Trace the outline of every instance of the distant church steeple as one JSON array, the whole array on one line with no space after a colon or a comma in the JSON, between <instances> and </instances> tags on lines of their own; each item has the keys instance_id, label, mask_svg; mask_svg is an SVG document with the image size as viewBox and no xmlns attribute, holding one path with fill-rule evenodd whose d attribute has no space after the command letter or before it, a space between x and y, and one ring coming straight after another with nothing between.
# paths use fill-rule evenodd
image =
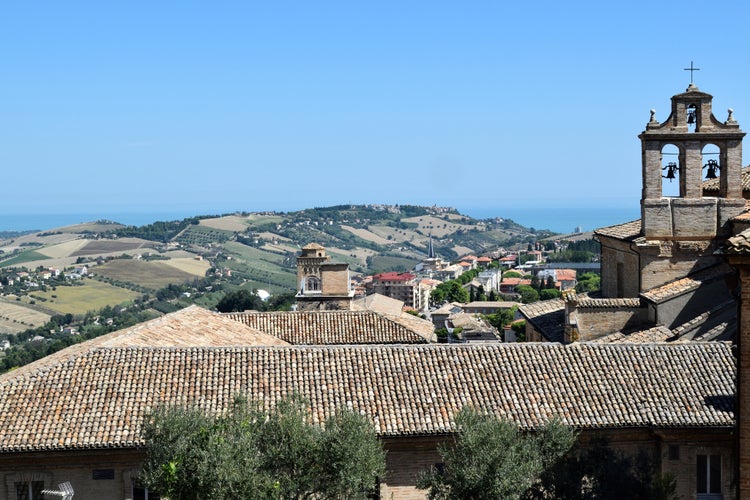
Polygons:
<instances>
[{"instance_id":1,"label":"distant church steeple","mask_svg":"<svg viewBox=\"0 0 750 500\"><path fill-rule=\"evenodd\" d=\"M432 236L430 232L429 234L429 239L428 254L427 258L430 259L434 259L435 255L433 245Z\"/></svg>"}]
</instances>

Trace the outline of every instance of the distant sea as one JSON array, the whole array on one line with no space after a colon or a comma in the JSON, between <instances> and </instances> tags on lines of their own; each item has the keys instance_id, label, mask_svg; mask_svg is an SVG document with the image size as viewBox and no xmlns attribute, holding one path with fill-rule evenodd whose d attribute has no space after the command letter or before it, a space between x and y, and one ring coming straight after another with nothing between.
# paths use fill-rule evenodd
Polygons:
<instances>
[{"instance_id":1,"label":"distant sea","mask_svg":"<svg viewBox=\"0 0 750 500\"><path fill-rule=\"evenodd\" d=\"M631 208L606 208L598 207L586 208L576 207L524 208L518 207L457 209L462 213L478 219L484 219L497 217L511 219L515 222L529 228L546 229L559 233L572 233L578 226L584 231L591 231L597 228L631 221L640 218L639 206ZM89 213L25 214L0 215L0 231L46 230L58 227L104 219L126 224L139 226L158 221L180 220L191 216L215 213L205 210L194 212L129 212L93 214ZM218 211L214 214L228 213L226 211Z\"/></svg>"},{"instance_id":2,"label":"distant sea","mask_svg":"<svg viewBox=\"0 0 750 500\"><path fill-rule=\"evenodd\" d=\"M545 229L564 234L571 233L580 227L582 232L591 231L599 228L631 221L640 218L640 207L637 205L629 208L575 207L524 208L505 207L496 209L490 208L459 210L461 212L478 219L499 217L512 220L520 225L538 230Z\"/></svg>"}]
</instances>

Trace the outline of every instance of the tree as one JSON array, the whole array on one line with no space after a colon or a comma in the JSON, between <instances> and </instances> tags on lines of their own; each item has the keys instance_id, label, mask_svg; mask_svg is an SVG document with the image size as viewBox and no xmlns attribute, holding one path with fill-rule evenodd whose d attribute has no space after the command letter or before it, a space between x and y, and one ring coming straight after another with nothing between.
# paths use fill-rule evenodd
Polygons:
<instances>
[{"instance_id":1,"label":"tree","mask_svg":"<svg viewBox=\"0 0 750 500\"><path fill-rule=\"evenodd\" d=\"M601 278L598 274L594 273L584 273L578 278L578 282L575 288L578 293L595 291L600 289Z\"/></svg>"},{"instance_id":2,"label":"tree","mask_svg":"<svg viewBox=\"0 0 750 500\"><path fill-rule=\"evenodd\" d=\"M217 304L216 307L218 311L223 313L234 312L240 312L253 309L261 309L263 306L263 302L258 295L246 289L240 289L229 293L228 293L222 297Z\"/></svg>"},{"instance_id":3,"label":"tree","mask_svg":"<svg viewBox=\"0 0 750 500\"><path fill-rule=\"evenodd\" d=\"M548 288L540 291L539 296L540 300L548 300L561 297L562 293L558 290L554 288Z\"/></svg>"},{"instance_id":4,"label":"tree","mask_svg":"<svg viewBox=\"0 0 750 500\"><path fill-rule=\"evenodd\" d=\"M535 302L539 300L539 293L535 289L530 286L526 285L520 285L516 287L516 292L521 295L521 301L526 304L527 303Z\"/></svg>"},{"instance_id":5,"label":"tree","mask_svg":"<svg viewBox=\"0 0 750 500\"><path fill-rule=\"evenodd\" d=\"M605 440L597 439L579 453L571 454L544 472L540 481L530 488L524 496L524 500L591 500L603 498L623 498L623 492L627 492L627 498L635 500L669 500L676 499L676 483L672 475L659 473L657 465L649 455L642 451L633 455L629 455L610 448Z\"/></svg>"},{"instance_id":6,"label":"tree","mask_svg":"<svg viewBox=\"0 0 750 500\"><path fill-rule=\"evenodd\" d=\"M429 489L429 499L518 498L535 483L544 471L554 465L568 452L575 440L575 431L553 419L534 433L524 433L512 422L499 419L494 415L465 407L456 415L455 420L458 431L451 442L439 447L439 452L444 462L443 472L433 468L421 474L416 485L419 489Z\"/></svg>"},{"instance_id":7,"label":"tree","mask_svg":"<svg viewBox=\"0 0 750 500\"><path fill-rule=\"evenodd\" d=\"M143 430L148 452L140 477L147 487L175 499L225 499L248 498L268 499L333 498L368 498L376 484L376 478L385 472L385 456L371 423L364 417L348 409L340 409L321 426L309 423L306 410L300 399L293 397L279 402L275 410L265 413L259 404L249 404L239 397L227 414L215 416L196 408L160 407L151 414Z\"/></svg>"}]
</instances>

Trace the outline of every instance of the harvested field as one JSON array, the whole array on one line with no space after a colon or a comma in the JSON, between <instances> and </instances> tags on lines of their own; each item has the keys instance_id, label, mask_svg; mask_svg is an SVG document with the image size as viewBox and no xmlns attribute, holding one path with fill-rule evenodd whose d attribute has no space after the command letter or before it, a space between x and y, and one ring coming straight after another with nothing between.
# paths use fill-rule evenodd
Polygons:
<instances>
[{"instance_id":1,"label":"harvested field","mask_svg":"<svg viewBox=\"0 0 750 500\"><path fill-rule=\"evenodd\" d=\"M107 305L117 304L133 300L138 297L139 293L105 283L92 279L81 280L82 285L72 286L59 286L54 290L49 290L45 292L34 292L35 296L48 299L43 304L45 308L51 309L60 313L83 314L89 311L97 310Z\"/></svg>"},{"instance_id":2,"label":"harvested field","mask_svg":"<svg viewBox=\"0 0 750 500\"><path fill-rule=\"evenodd\" d=\"M262 233L258 233L262 239L272 241L276 240L281 241L292 241L291 239L271 232L260 232Z\"/></svg>"},{"instance_id":3,"label":"harvested field","mask_svg":"<svg viewBox=\"0 0 750 500\"><path fill-rule=\"evenodd\" d=\"M457 245L451 248L460 256L463 256L467 255L475 253L474 252L474 250L470 248L463 246Z\"/></svg>"},{"instance_id":4,"label":"harvested field","mask_svg":"<svg viewBox=\"0 0 750 500\"><path fill-rule=\"evenodd\" d=\"M173 283L182 283L194 279L196 275L179 269L166 263L169 261L147 261L128 259L115 259L95 268L97 274L114 280L131 283L151 289L156 290Z\"/></svg>"},{"instance_id":5,"label":"harvested field","mask_svg":"<svg viewBox=\"0 0 750 500\"><path fill-rule=\"evenodd\" d=\"M409 241L414 242L416 238L417 241L424 238L424 236L410 229L400 229L388 226L379 226L375 225L367 227L371 232L381 237L386 239L390 236L389 243L396 243Z\"/></svg>"},{"instance_id":6,"label":"harvested field","mask_svg":"<svg viewBox=\"0 0 750 500\"><path fill-rule=\"evenodd\" d=\"M276 253L287 253L285 252L299 253L300 249L296 246L290 245L276 244L266 243L261 248L268 251Z\"/></svg>"},{"instance_id":7,"label":"harvested field","mask_svg":"<svg viewBox=\"0 0 750 500\"><path fill-rule=\"evenodd\" d=\"M442 237L453 233L460 229L476 229L478 225L460 224L433 216L418 216L409 218L403 219L404 222L418 224L418 230L425 234L431 233L436 237Z\"/></svg>"},{"instance_id":8,"label":"harvested field","mask_svg":"<svg viewBox=\"0 0 750 500\"><path fill-rule=\"evenodd\" d=\"M373 242L377 244L386 245L391 243L390 241L374 233L369 230L361 228L356 228L349 226L345 225L341 225L341 228L348 231L365 240Z\"/></svg>"},{"instance_id":9,"label":"harvested field","mask_svg":"<svg viewBox=\"0 0 750 500\"><path fill-rule=\"evenodd\" d=\"M74 256L95 255L103 255L113 253L122 253L127 252L141 248L147 244L153 244L153 242L148 242L144 240L134 238L130 239L123 239L114 240L88 240L88 243L83 247L70 255Z\"/></svg>"},{"instance_id":10,"label":"harvested field","mask_svg":"<svg viewBox=\"0 0 750 500\"><path fill-rule=\"evenodd\" d=\"M17 333L26 329L43 325L50 319L50 315L35 310L15 302L7 302L1 299L0 304L0 333Z\"/></svg>"},{"instance_id":11,"label":"harvested field","mask_svg":"<svg viewBox=\"0 0 750 500\"><path fill-rule=\"evenodd\" d=\"M62 258L71 256L86 246L92 240L79 239L67 241L62 243L39 249L39 252L51 258Z\"/></svg>"},{"instance_id":12,"label":"harvested field","mask_svg":"<svg viewBox=\"0 0 750 500\"><path fill-rule=\"evenodd\" d=\"M124 225L118 223L106 224L101 224L94 222L85 222L83 223L66 226L54 229L56 231L74 233L80 233L85 231L94 232L105 232L119 229L125 227Z\"/></svg>"},{"instance_id":13,"label":"harvested field","mask_svg":"<svg viewBox=\"0 0 750 500\"><path fill-rule=\"evenodd\" d=\"M234 215L220 217L207 219L201 219L199 225L222 230L244 232L248 226L247 220L245 217Z\"/></svg>"},{"instance_id":14,"label":"harvested field","mask_svg":"<svg viewBox=\"0 0 750 500\"><path fill-rule=\"evenodd\" d=\"M183 258L171 258L173 259L158 262L165 265L171 266L179 270L190 274L196 277L204 277L206 272L210 267L210 263L206 260L199 260L194 257L185 257Z\"/></svg>"},{"instance_id":15,"label":"harvested field","mask_svg":"<svg viewBox=\"0 0 750 500\"><path fill-rule=\"evenodd\" d=\"M196 254L183 250L169 250L171 251L163 252L161 255L168 257L171 259L188 258L195 258Z\"/></svg>"}]
</instances>

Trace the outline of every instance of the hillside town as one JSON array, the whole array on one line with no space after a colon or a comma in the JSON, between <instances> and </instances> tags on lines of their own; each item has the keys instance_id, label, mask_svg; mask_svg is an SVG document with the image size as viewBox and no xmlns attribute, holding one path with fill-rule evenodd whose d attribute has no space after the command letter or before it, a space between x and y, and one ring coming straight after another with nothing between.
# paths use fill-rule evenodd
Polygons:
<instances>
[{"instance_id":1,"label":"hillside town","mask_svg":"<svg viewBox=\"0 0 750 500\"><path fill-rule=\"evenodd\" d=\"M0 468L6 476L0 499L40 497L42 490L89 498L159 498L141 471L150 451L144 433L154 409L167 405L191 405L224 416L240 393L269 410L297 394L309 404L308 419L318 424L346 409L366 419L385 452L384 473L373 478L367 494L377 498L428 498L422 471L450 469L441 452L463 432L455 418L467 408L478 408L533 435L557 419L575 431L574 454L582 455L605 441L611 457L628 457L647 470L643 498L655 498L657 484L665 498L745 498L750 496L750 382L750 211L750 169L741 166L742 131L730 112L723 122L712 113L712 96L692 85L672 97L670 115L660 122L653 111L641 135L643 193L640 219L598 229L593 234L601 248L597 262L549 262L562 249L535 243L523 248L442 260L429 234L426 253L413 269L352 277L350 264L332 259L327 246L311 240L295 255L296 285L293 310L238 309L221 313L193 305L83 341L0 375ZM0 278L4 286L91 278L92 270L82 266L54 276L46 267L20 277L17 270ZM594 470L578 476L578 496L601 479ZM663 196L663 187L679 175L679 196ZM664 146L677 145L681 154L676 159L662 154ZM549 495L553 483L535 491Z\"/></svg>"}]
</instances>

